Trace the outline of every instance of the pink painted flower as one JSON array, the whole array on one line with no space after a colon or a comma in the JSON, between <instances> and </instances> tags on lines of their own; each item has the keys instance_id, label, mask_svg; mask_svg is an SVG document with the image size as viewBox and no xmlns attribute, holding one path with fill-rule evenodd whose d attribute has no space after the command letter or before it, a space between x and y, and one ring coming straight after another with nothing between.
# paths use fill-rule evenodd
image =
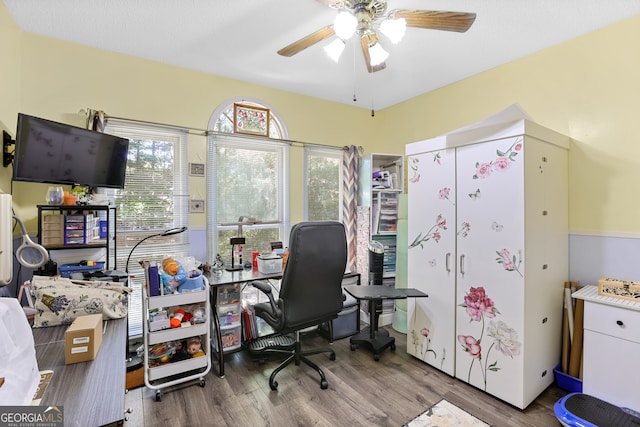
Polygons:
<instances>
[{"instance_id":1,"label":"pink painted flower","mask_svg":"<svg viewBox=\"0 0 640 427\"><path fill-rule=\"evenodd\" d=\"M477 359L481 359L481 347L478 341L474 337L466 335L458 335L457 338L458 342L464 347L464 351L468 352L472 357Z\"/></svg>"},{"instance_id":2,"label":"pink painted flower","mask_svg":"<svg viewBox=\"0 0 640 427\"><path fill-rule=\"evenodd\" d=\"M439 198L442 199L448 199L450 192L450 188L446 187L445 187L439 190Z\"/></svg>"},{"instance_id":3,"label":"pink painted flower","mask_svg":"<svg viewBox=\"0 0 640 427\"><path fill-rule=\"evenodd\" d=\"M443 214L439 214L436 221L438 227L439 227L445 230L447 229L446 224L446 219L441 215Z\"/></svg>"},{"instance_id":4,"label":"pink painted flower","mask_svg":"<svg viewBox=\"0 0 640 427\"><path fill-rule=\"evenodd\" d=\"M410 182L415 183L419 182L420 178L420 174L416 172L415 172L411 178L409 180Z\"/></svg>"},{"instance_id":5,"label":"pink painted flower","mask_svg":"<svg viewBox=\"0 0 640 427\"><path fill-rule=\"evenodd\" d=\"M476 176L479 178L486 178L490 176L492 171L492 165L489 163L482 163L477 166Z\"/></svg>"},{"instance_id":6,"label":"pink painted flower","mask_svg":"<svg viewBox=\"0 0 640 427\"><path fill-rule=\"evenodd\" d=\"M503 249L495 252L498 254L498 258L496 260L498 264L502 264L504 269L511 272L514 271L518 272L519 275L522 276L522 274L519 269L522 262L520 254L516 259L516 255L512 256L507 249Z\"/></svg>"},{"instance_id":7,"label":"pink painted flower","mask_svg":"<svg viewBox=\"0 0 640 427\"><path fill-rule=\"evenodd\" d=\"M440 232L436 231L432 233L432 237L435 242L438 243L441 238Z\"/></svg>"},{"instance_id":8,"label":"pink painted flower","mask_svg":"<svg viewBox=\"0 0 640 427\"><path fill-rule=\"evenodd\" d=\"M504 259L502 263L504 269L508 271L513 271L515 268L515 266L511 259Z\"/></svg>"},{"instance_id":9,"label":"pink painted flower","mask_svg":"<svg viewBox=\"0 0 640 427\"><path fill-rule=\"evenodd\" d=\"M516 151L520 151L522 147L522 143L519 143L515 145L514 150Z\"/></svg>"},{"instance_id":10,"label":"pink painted flower","mask_svg":"<svg viewBox=\"0 0 640 427\"><path fill-rule=\"evenodd\" d=\"M470 229L470 224L467 222L463 222L459 231L458 234L462 236L463 237L467 237L469 233Z\"/></svg>"},{"instance_id":11,"label":"pink painted flower","mask_svg":"<svg viewBox=\"0 0 640 427\"><path fill-rule=\"evenodd\" d=\"M503 171L507 170L510 166L511 161L508 158L504 157L499 157L494 161L493 166L497 171Z\"/></svg>"},{"instance_id":12,"label":"pink painted flower","mask_svg":"<svg viewBox=\"0 0 640 427\"><path fill-rule=\"evenodd\" d=\"M483 316L491 318L495 317L495 311L494 302L487 296L483 287L479 287L477 288L471 287L469 293L464 298L464 307L466 307L467 314L475 321L481 321Z\"/></svg>"},{"instance_id":13,"label":"pink painted flower","mask_svg":"<svg viewBox=\"0 0 640 427\"><path fill-rule=\"evenodd\" d=\"M427 328L422 328L420 332L424 337L428 337L430 332L431 331Z\"/></svg>"}]
</instances>

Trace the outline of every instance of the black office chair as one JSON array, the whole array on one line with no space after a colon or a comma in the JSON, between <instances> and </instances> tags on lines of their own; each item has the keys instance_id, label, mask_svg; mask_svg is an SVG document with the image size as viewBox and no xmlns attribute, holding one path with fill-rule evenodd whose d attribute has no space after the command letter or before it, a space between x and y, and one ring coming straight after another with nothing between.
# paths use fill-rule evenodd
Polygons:
<instances>
[{"instance_id":1,"label":"black office chair","mask_svg":"<svg viewBox=\"0 0 640 427\"><path fill-rule=\"evenodd\" d=\"M272 373L269 380L270 389L276 391L278 384L274 376L293 361L298 366L301 361L313 368L320 374L320 389L326 389L328 384L322 370L305 356L329 352L331 360L335 360L335 352L330 349L321 349L302 351L299 339L299 331L312 326L316 326L336 318L343 307L343 293L341 285L346 266L346 239L344 226L337 222L303 222L293 226L290 236L288 258L282 278L277 302L274 298L269 283L254 280L253 285L269 297L269 303L259 303L254 306L255 314L264 320L279 334L296 333L294 350L273 350L290 355Z\"/></svg>"}]
</instances>

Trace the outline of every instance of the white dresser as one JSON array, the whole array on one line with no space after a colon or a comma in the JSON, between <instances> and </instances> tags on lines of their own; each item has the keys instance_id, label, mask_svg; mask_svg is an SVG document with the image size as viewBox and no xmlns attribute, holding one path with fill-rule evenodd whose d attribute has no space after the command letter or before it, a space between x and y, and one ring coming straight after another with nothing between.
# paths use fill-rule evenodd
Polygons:
<instances>
[{"instance_id":1,"label":"white dresser","mask_svg":"<svg viewBox=\"0 0 640 427\"><path fill-rule=\"evenodd\" d=\"M584 301L584 336L583 359L583 393L594 396L614 405L640 410L640 357L640 302L598 295L598 286L586 286L572 295Z\"/></svg>"}]
</instances>

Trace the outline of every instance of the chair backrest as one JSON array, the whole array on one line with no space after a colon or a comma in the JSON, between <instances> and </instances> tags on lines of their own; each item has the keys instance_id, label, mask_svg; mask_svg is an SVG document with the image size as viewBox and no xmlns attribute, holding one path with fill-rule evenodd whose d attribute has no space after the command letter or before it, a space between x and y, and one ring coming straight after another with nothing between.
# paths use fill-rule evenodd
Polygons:
<instances>
[{"instance_id":1,"label":"chair backrest","mask_svg":"<svg viewBox=\"0 0 640 427\"><path fill-rule=\"evenodd\" d=\"M279 304L284 313L284 330L296 330L319 324L336 317L342 309L343 300L342 281L346 266L347 256L346 237L344 227L340 222L303 222L294 225L290 234L288 259L282 278L279 295Z\"/></svg>"}]
</instances>

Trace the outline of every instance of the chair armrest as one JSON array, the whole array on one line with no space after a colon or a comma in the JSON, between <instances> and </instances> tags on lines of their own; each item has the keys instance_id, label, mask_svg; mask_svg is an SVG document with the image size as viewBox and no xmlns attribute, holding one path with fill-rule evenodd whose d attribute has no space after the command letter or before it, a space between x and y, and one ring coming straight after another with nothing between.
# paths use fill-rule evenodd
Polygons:
<instances>
[{"instance_id":1,"label":"chair armrest","mask_svg":"<svg viewBox=\"0 0 640 427\"><path fill-rule=\"evenodd\" d=\"M255 287L265 294L268 297L272 311L273 315L278 317L281 315L281 311L277 306L275 302L270 284L265 281L256 280L250 284Z\"/></svg>"},{"instance_id":2,"label":"chair armrest","mask_svg":"<svg viewBox=\"0 0 640 427\"><path fill-rule=\"evenodd\" d=\"M256 280L251 283L251 285L257 288L262 292L268 295L271 294L272 290L270 285L265 281L260 280Z\"/></svg>"}]
</instances>

